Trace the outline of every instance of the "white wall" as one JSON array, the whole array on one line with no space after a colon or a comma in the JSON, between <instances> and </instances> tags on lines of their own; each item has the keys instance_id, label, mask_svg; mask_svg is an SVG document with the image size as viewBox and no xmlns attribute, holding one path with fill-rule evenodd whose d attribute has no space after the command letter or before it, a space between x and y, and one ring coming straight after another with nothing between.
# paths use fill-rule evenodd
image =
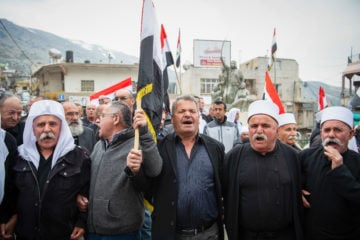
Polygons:
<instances>
[{"instance_id":1,"label":"white wall","mask_svg":"<svg viewBox=\"0 0 360 240\"><path fill-rule=\"evenodd\" d=\"M65 92L71 93L72 92L78 93L81 92L81 80L94 80L94 93L108 87L121 81L129 77L131 77L133 81L137 81L138 71L138 67L120 68L109 68L85 67L81 68L69 67L65 76Z\"/></svg>"}]
</instances>

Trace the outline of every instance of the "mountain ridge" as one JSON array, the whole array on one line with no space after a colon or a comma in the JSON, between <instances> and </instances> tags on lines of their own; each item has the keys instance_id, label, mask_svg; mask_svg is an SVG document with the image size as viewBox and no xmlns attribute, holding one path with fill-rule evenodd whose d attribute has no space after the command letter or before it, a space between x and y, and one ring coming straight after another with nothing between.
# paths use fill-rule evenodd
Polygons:
<instances>
[{"instance_id":1,"label":"mountain ridge","mask_svg":"<svg viewBox=\"0 0 360 240\"><path fill-rule=\"evenodd\" d=\"M72 40L61 37L54 34L37 29L19 26L8 20L1 17L0 38L0 63L7 64L9 68L18 70L22 75L29 75L32 65L37 64L46 64L50 63L50 57L48 53L50 49L56 49L61 52L63 60L65 58L66 51L72 51L73 53L74 62L82 62L89 61L93 63L113 63L132 64L138 62L138 58L116 50L111 49L107 49L99 45L86 43L80 40Z\"/></svg>"}]
</instances>

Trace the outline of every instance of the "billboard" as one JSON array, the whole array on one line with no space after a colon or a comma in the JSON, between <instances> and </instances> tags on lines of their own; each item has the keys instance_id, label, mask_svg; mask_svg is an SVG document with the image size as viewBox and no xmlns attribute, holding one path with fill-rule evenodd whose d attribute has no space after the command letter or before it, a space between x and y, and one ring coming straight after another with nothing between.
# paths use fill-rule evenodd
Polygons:
<instances>
[{"instance_id":1,"label":"billboard","mask_svg":"<svg viewBox=\"0 0 360 240\"><path fill-rule=\"evenodd\" d=\"M227 66L230 66L231 56L231 41L219 40L203 40L195 39L193 44L194 62L194 67L222 67L222 63L220 58L223 57L224 61Z\"/></svg>"},{"instance_id":2,"label":"billboard","mask_svg":"<svg viewBox=\"0 0 360 240\"><path fill-rule=\"evenodd\" d=\"M87 96L69 96L69 102L80 104L82 106L88 106L86 105L90 104L90 98ZM60 100L60 95L59 98Z\"/></svg>"}]
</instances>

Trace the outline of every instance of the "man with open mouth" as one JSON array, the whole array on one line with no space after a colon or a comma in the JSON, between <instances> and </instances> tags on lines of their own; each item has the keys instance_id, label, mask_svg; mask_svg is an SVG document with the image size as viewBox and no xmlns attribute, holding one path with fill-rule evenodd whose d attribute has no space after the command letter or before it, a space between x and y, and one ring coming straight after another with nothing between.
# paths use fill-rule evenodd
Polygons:
<instances>
[{"instance_id":1,"label":"man with open mouth","mask_svg":"<svg viewBox=\"0 0 360 240\"><path fill-rule=\"evenodd\" d=\"M229 240L243 239L241 240L264 239L282 240L287 239L302 240L302 230L300 218L300 213L302 208L301 199L300 165L296 151L289 145L281 143L277 138L278 134L279 108L272 102L264 100L257 100L249 105L248 114L249 143L238 145L227 153L225 159L224 178L223 182L225 211L225 224Z\"/></svg>"}]
</instances>

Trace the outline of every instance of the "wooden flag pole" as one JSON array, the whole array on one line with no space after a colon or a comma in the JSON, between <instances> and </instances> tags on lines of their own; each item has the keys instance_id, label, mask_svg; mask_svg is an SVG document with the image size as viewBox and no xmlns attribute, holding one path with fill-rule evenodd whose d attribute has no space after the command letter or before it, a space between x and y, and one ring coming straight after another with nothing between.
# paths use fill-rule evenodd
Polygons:
<instances>
[{"instance_id":1,"label":"wooden flag pole","mask_svg":"<svg viewBox=\"0 0 360 240\"><path fill-rule=\"evenodd\" d=\"M137 150L139 149L139 128L137 128L139 127L135 128L134 144L134 149ZM137 99L136 100L136 104L137 108L141 108L141 98Z\"/></svg>"}]
</instances>

